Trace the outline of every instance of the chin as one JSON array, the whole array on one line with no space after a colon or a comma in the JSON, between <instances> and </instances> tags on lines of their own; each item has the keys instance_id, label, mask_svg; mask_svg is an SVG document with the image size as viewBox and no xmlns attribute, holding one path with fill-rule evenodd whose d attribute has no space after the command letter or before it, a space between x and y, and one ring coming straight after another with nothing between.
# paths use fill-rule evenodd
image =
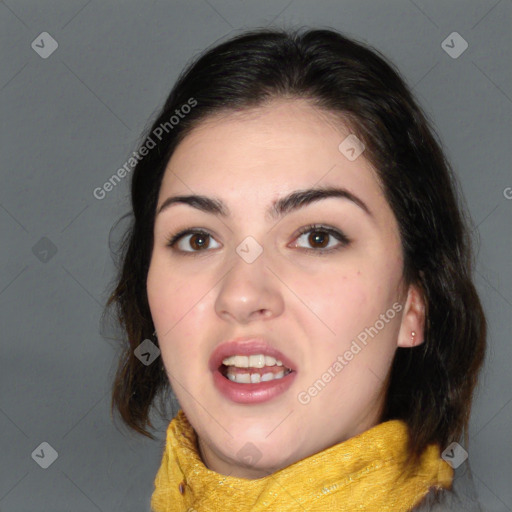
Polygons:
<instances>
[{"instance_id":1,"label":"chin","mask_svg":"<svg viewBox=\"0 0 512 512\"><path fill-rule=\"evenodd\" d=\"M289 465L296 457L296 453L283 452L283 444L278 442L272 443L267 442L262 447L263 439L261 444L253 438L253 440L248 440L234 455L235 462L241 467L247 468L249 470L255 470L268 473L272 473Z\"/></svg>"},{"instance_id":2,"label":"chin","mask_svg":"<svg viewBox=\"0 0 512 512\"><path fill-rule=\"evenodd\" d=\"M233 461L233 466L236 468L230 476L239 476L242 478L255 479L262 478L270 474L272 474L288 466L295 461L292 455L289 460L285 460L281 457L266 457L262 456L259 460L248 463L239 460L235 453L235 457Z\"/></svg>"}]
</instances>

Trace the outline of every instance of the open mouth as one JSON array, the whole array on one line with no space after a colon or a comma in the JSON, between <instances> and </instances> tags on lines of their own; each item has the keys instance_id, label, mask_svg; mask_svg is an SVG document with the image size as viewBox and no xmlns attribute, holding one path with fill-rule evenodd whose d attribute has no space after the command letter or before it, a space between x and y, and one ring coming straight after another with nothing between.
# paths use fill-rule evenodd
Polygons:
<instances>
[{"instance_id":1,"label":"open mouth","mask_svg":"<svg viewBox=\"0 0 512 512\"><path fill-rule=\"evenodd\" d=\"M219 371L222 376L231 381L242 384L251 384L276 380L280 380L293 371L293 370L281 365L274 365L264 366L260 368L254 367L239 367L232 365L220 364Z\"/></svg>"},{"instance_id":2,"label":"open mouth","mask_svg":"<svg viewBox=\"0 0 512 512\"><path fill-rule=\"evenodd\" d=\"M255 404L268 402L285 393L292 385L297 374L294 363L280 352L261 344L251 346L250 352L246 347L238 346L234 349L229 347L211 357L210 366L213 376L213 382L216 389L226 398L236 403L245 404Z\"/></svg>"},{"instance_id":3,"label":"open mouth","mask_svg":"<svg viewBox=\"0 0 512 512\"><path fill-rule=\"evenodd\" d=\"M242 404L257 404L272 401L290 389L297 375L297 365L293 360L276 348L272 346L270 342L263 338L254 338L244 337L223 343L215 348L210 357L208 366L212 374L214 387L219 393L232 402Z\"/></svg>"}]
</instances>

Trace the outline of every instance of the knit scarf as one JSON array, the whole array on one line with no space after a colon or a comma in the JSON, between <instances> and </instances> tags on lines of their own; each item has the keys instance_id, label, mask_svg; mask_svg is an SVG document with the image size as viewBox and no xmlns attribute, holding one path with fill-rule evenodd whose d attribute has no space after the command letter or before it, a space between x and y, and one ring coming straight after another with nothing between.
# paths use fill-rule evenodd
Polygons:
<instances>
[{"instance_id":1,"label":"knit scarf","mask_svg":"<svg viewBox=\"0 0 512 512\"><path fill-rule=\"evenodd\" d=\"M431 489L452 489L453 469L441 458L438 444L429 445L423 454L416 472L406 477L400 474L407 456L408 426L400 419L383 422L356 436L296 462L276 472L258 479L247 479L223 475L207 468L202 461L198 450L197 436L181 408L167 428L166 443L161 464L154 482L155 488L151 498L151 512L223 512L270 511L289 512L293 511L408 512L420 503Z\"/></svg>"}]
</instances>

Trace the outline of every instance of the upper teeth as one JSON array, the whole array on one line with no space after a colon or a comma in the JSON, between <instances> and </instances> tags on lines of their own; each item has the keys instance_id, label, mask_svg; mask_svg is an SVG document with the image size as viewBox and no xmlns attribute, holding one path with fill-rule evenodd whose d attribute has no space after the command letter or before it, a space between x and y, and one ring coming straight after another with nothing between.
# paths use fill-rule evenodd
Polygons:
<instances>
[{"instance_id":1,"label":"upper teeth","mask_svg":"<svg viewBox=\"0 0 512 512\"><path fill-rule=\"evenodd\" d=\"M257 368L262 368L265 366L283 366L283 364L280 360L276 360L274 357L261 354L248 356L238 355L231 356L226 358L222 361L224 365L229 366L234 366L244 368L252 367Z\"/></svg>"}]
</instances>

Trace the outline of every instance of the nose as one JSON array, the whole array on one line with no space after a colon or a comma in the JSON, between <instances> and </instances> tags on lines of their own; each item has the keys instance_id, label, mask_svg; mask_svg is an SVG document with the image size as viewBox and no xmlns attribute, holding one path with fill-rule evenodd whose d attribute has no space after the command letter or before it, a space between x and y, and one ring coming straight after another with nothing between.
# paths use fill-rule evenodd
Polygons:
<instances>
[{"instance_id":1,"label":"nose","mask_svg":"<svg viewBox=\"0 0 512 512\"><path fill-rule=\"evenodd\" d=\"M285 308L279 280L267 266L267 259L264 251L255 261L249 263L235 253L232 262L232 266L223 279L218 295L215 301L215 308L217 315L223 319L234 323L245 324L255 320L265 320L279 316Z\"/></svg>"}]
</instances>

